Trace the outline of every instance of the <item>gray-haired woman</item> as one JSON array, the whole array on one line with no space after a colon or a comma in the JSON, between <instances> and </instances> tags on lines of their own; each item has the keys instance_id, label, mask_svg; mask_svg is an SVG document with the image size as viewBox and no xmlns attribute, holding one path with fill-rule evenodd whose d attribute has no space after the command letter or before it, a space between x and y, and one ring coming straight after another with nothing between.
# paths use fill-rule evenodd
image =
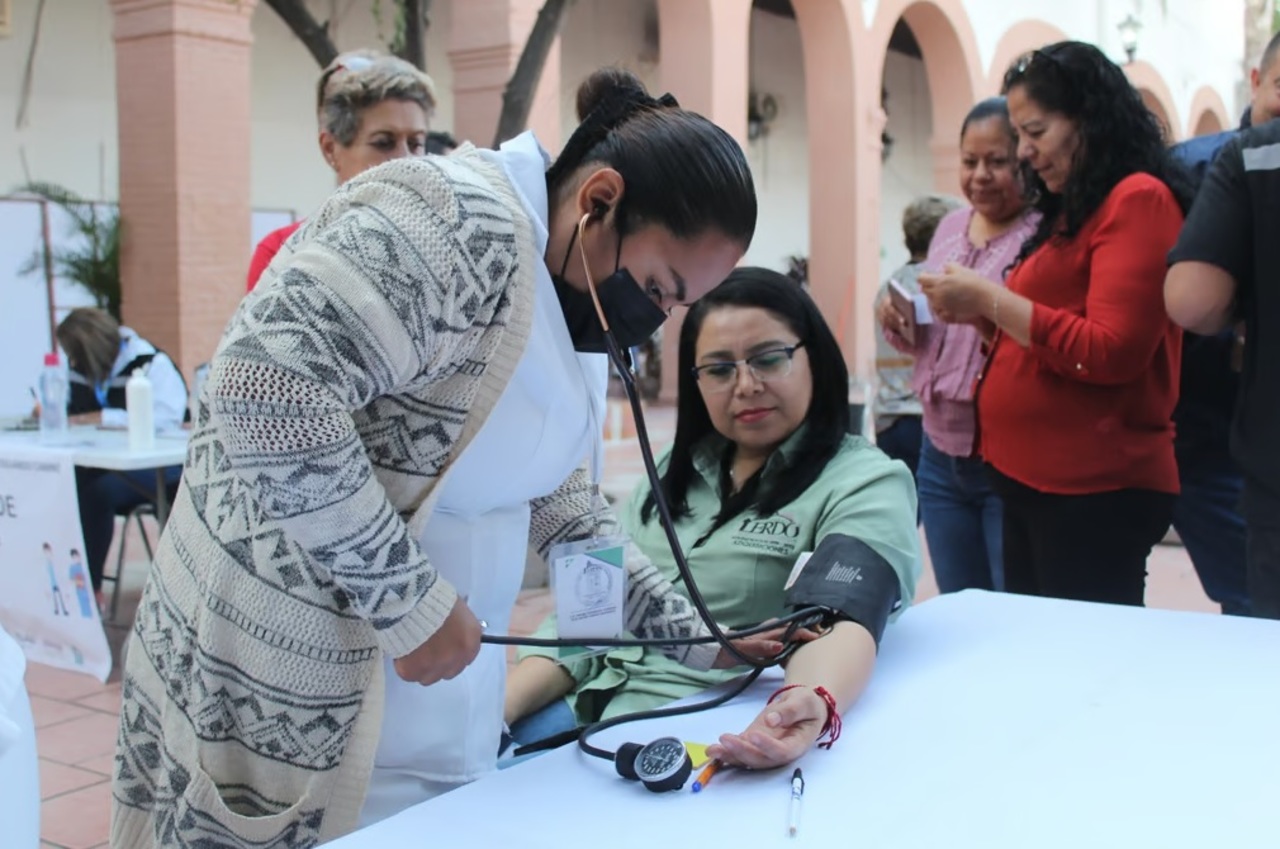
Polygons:
<instances>
[{"instance_id":1,"label":"gray-haired woman","mask_svg":"<svg viewBox=\"0 0 1280 849\"><path fill-rule=\"evenodd\" d=\"M396 158L426 154L428 144L428 124L436 104L433 82L425 73L401 59L370 50L361 50L342 54L333 60L322 73L317 84L317 112L321 153L341 184L367 169ZM254 250L247 277L247 290L251 291L286 239L302 225L299 220L267 234Z\"/></svg>"}]
</instances>

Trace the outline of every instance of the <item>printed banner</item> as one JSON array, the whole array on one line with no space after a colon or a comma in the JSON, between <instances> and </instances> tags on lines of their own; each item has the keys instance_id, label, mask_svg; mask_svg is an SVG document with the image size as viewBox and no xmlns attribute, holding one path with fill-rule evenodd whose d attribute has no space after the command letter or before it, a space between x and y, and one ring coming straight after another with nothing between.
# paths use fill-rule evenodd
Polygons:
<instances>
[{"instance_id":1,"label":"printed banner","mask_svg":"<svg viewBox=\"0 0 1280 849\"><path fill-rule=\"evenodd\" d=\"M30 661L91 674L105 683L112 666L111 654L96 605L84 553L74 472L70 452L56 449L34 449L0 446L0 624L21 646Z\"/></svg>"}]
</instances>

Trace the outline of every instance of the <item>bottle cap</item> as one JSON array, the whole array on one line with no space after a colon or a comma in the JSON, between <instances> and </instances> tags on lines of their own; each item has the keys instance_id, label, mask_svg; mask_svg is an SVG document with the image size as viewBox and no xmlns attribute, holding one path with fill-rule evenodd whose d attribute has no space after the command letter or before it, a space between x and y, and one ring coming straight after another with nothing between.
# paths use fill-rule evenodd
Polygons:
<instances>
[{"instance_id":1,"label":"bottle cap","mask_svg":"<svg viewBox=\"0 0 1280 849\"><path fill-rule=\"evenodd\" d=\"M44 355L44 366L59 366L59 358L57 352L52 352Z\"/></svg>"}]
</instances>

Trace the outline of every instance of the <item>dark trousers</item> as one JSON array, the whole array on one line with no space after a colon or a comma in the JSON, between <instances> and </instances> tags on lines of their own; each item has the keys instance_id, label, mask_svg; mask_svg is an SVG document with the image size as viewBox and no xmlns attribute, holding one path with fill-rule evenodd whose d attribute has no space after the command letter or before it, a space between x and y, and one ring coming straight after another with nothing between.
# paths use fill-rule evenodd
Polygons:
<instances>
[{"instance_id":1,"label":"dark trousers","mask_svg":"<svg viewBox=\"0 0 1280 849\"><path fill-rule=\"evenodd\" d=\"M1169 528L1176 495L1136 489L1081 495L1049 494L1030 488L991 469L991 483L1004 502L1004 567L1006 590L1021 594L1141 606L1144 600L1147 557Z\"/></svg>"},{"instance_id":2,"label":"dark trousers","mask_svg":"<svg viewBox=\"0 0 1280 849\"><path fill-rule=\"evenodd\" d=\"M85 556L94 592L102 588L105 563L114 533L116 516L126 514L135 507L147 502L155 502L156 475L153 469L124 472L115 472L76 466L76 478L81 524L86 549ZM177 488L181 476L182 466L171 466L164 469L165 482L170 494Z\"/></svg>"},{"instance_id":3,"label":"dark trousers","mask_svg":"<svg viewBox=\"0 0 1280 849\"><path fill-rule=\"evenodd\" d=\"M917 415L903 415L896 418L891 425L876 434L876 445L890 458L904 462L916 477L923 439L922 417Z\"/></svg>"},{"instance_id":4,"label":"dark trousers","mask_svg":"<svg viewBox=\"0 0 1280 849\"><path fill-rule=\"evenodd\" d=\"M1224 614L1249 615L1250 609L1246 562L1246 530L1244 517L1238 512L1244 481L1230 460L1183 457L1178 457L1181 492L1175 504L1172 524L1193 564L1206 595L1220 605Z\"/></svg>"},{"instance_id":5,"label":"dark trousers","mask_svg":"<svg viewBox=\"0 0 1280 849\"><path fill-rule=\"evenodd\" d=\"M1253 616L1280 620L1280 496L1250 479L1246 479L1242 503L1247 529L1247 555L1248 585Z\"/></svg>"}]
</instances>

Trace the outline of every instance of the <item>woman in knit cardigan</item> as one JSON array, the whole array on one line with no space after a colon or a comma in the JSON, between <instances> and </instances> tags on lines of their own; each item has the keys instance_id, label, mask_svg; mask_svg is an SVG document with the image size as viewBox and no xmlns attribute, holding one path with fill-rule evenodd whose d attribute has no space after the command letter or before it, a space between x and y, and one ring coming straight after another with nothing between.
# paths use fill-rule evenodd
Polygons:
<instances>
[{"instance_id":1,"label":"woman in knit cardigan","mask_svg":"<svg viewBox=\"0 0 1280 849\"><path fill-rule=\"evenodd\" d=\"M373 168L347 182L287 241L227 327L199 402L183 479L139 611L124 674L120 740L115 772L112 845L137 848L178 845L302 847L321 843L493 770L501 728L504 657L500 647L480 648L481 623L502 632L520 584L527 545L545 555L553 544L613 532L615 517L593 494L607 370L592 289L623 349L651 335L674 305L693 301L725 277L749 245L756 219L755 191L743 152L727 133L666 97L652 100L633 76L613 69L592 75L579 93L581 124L553 165L528 133L491 152L464 146L449 157L404 158ZM643 637L702 636L706 630L686 600L632 547L628 568L625 627ZM672 648L671 657L703 670L718 662L715 645Z\"/></svg>"}]
</instances>

